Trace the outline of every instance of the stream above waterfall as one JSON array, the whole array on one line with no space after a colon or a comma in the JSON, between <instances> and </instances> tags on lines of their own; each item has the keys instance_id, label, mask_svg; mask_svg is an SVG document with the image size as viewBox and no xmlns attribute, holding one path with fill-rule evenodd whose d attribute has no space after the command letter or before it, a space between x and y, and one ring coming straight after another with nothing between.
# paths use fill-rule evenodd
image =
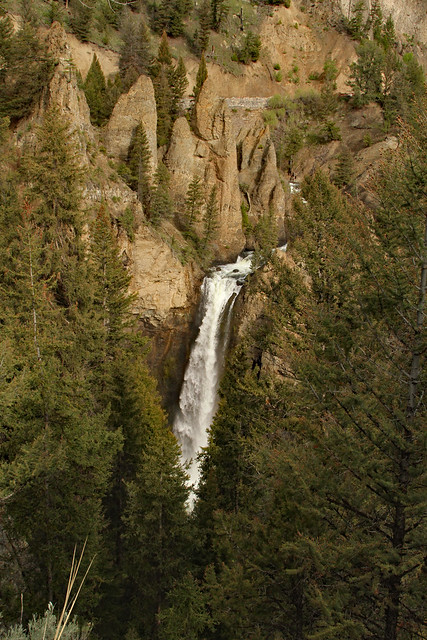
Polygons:
<instances>
[{"instance_id":1,"label":"stream above waterfall","mask_svg":"<svg viewBox=\"0 0 427 640\"><path fill-rule=\"evenodd\" d=\"M180 395L178 412L173 425L173 430L182 448L182 460L190 463L189 470L190 481L193 486L197 484L199 473L197 454L207 445L209 429L217 408L217 394L230 332L232 309L246 277L252 270L252 253L248 253L245 257L239 257L236 262L215 267L205 278L202 285L200 309L201 322L198 334L191 351Z\"/></svg>"}]
</instances>

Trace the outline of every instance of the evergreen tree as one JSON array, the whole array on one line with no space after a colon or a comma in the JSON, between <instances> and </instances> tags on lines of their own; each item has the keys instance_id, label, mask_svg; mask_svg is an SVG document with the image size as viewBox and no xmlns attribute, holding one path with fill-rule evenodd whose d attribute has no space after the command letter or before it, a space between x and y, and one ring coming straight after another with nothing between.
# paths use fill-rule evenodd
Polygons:
<instances>
[{"instance_id":1,"label":"evergreen tree","mask_svg":"<svg viewBox=\"0 0 427 640\"><path fill-rule=\"evenodd\" d=\"M23 24L27 24L33 27L33 28L37 28L39 24L39 19L37 14L34 8L34 3L30 0L20 0L20 13L22 20Z\"/></svg>"},{"instance_id":2,"label":"evergreen tree","mask_svg":"<svg viewBox=\"0 0 427 640\"><path fill-rule=\"evenodd\" d=\"M202 53L196 77L196 83L193 89L193 93L192 97L194 98L194 105L197 103L202 87L204 83L208 76L208 73L204 53Z\"/></svg>"},{"instance_id":3,"label":"evergreen tree","mask_svg":"<svg viewBox=\"0 0 427 640\"><path fill-rule=\"evenodd\" d=\"M352 80L351 85L354 88L356 99L363 104L373 101L380 101L382 93L382 73L384 62L384 52L381 46L374 41L367 41L355 47L358 57L357 62L351 65L351 76Z\"/></svg>"},{"instance_id":4,"label":"evergreen tree","mask_svg":"<svg viewBox=\"0 0 427 640\"><path fill-rule=\"evenodd\" d=\"M151 155L146 134L142 122L140 122L135 131L132 138L128 153L128 162L130 173L129 185L137 192L138 198L142 205L147 218L150 218L150 198L151 192L149 175L150 173L150 165Z\"/></svg>"},{"instance_id":5,"label":"evergreen tree","mask_svg":"<svg viewBox=\"0 0 427 640\"><path fill-rule=\"evenodd\" d=\"M172 125L172 120L171 111L173 107L173 96L174 68L168 42L166 32L163 32L159 47L158 55L151 67L150 72L153 81L157 110L157 138L159 146L163 146L169 141Z\"/></svg>"},{"instance_id":6,"label":"evergreen tree","mask_svg":"<svg viewBox=\"0 0 427 640\"><path fill-rule=\"evenodd\" d=\"M78 0L73 0L71 6L71 13L70 24L73 32L81 42L88 42L92 25L93 13L93 7L86 3L82 3Z\"/></svg>"},{"instance_id":7,"label":"evergreen tree","mask_svg":"<svg viewBox=\"0 0 427 640\"><path fill-rule=\"evenodd\" d=\"M364 16L366 9L364 0L359 0L352 6L352 16L349 20L345 20L345 25L349 34L355 39L360 40L366 36L367 31L369 27L369 21L365 23Z\"/></svg>"},{"instance_id":8,"label":"evergreen tree","mask_svg":"<svg viewBox=\"0 0 427 640\"><path fill-rule=\"evenodd\" d=\"M90 111L91 121L95 125L100 126L106 122L108 104L107 106L106 85L105 78L97 57L95 53L84 84L84 90Z\"/></svg>"},{"instance_id":9,"label":"evergreen tree","mask_svg":"<svg viewBox=\"0 0 427 640\"><path fill-rule=\"evenodd\" d=\"M348 147L345 147L342 153L338 157L336 167L333 176L332 180L334 184L338 187L344 187L350 184L353 176L354 170L354 164L353 157Z\"/></svg>"},{"instance_id":10,"label":"evergreen tree","mask_svg":"<svg viewBox=\"0 0 427 640\"><path fill-rule=\"evenodd\" d=\"M187 477L180 464L179 457L179 448L174 437L166 428L155 429L143 452L136 482L129 483L129 503L126 520L128 529L128 552L129 572L132 577L133 595L131 603L133 622L142 638L151 638L159 636L158 620L165 608L166 598L174 583L185 575L189 567L191 543L189 523L186 507L189 491L186 485Z\"/></svg>"},{"instance_id":11,"label":"evergreen tree","mask_svg":"<svg viewBox=\"0 0 427 640\"><path fill-rule=\"evenodd\" d=\"M49 26L53 24L53 22L58 22L63 25L65 19L63 7L57 0L50 0L48 7L45 14L47 21Z\"/></svg>"},{"instance_id":12,"label":"evergreen tree","mask_svg":"<svg viewBox=\"0 0 427 640\"><path fill-rule=\"evenodd\" d=\"M381 41L383 47L386 52L395 45L396 41L396 37L394 24L393 20L390 15L386 21L382 28Z\"/></svg>"},{"instance_id":13,"label":"evergreen tree","mask_svg":"<svg viewBox=\"0 0 427 640\"><path fill-rule=\"evenodd\" d=\"M373 0L371 7L370 18L370 22L374 41L380 42L381 41L383 21L383 15L381 7L378 0Z\"/></svg>"},{"instance_id":14,"label":"evergreen tree","mask_svg":"<svg viewBox=\"0 0 427 640\"><path fill-rule=\"evenodd\" d=\"M79 212L79 206L81 199L81 188L82 174L79 160L67 122L62 119L57 108L53 107L46 112L44 120L37 132L35 153L26 154L23 161L25 175L30 184L30 196L35 200L35 223L41 230L43 241L46 245L52 244L52 249L46 253L45 269L47 275L55 273L59 276L56 283L56 300L70 310L70 303L76 296L83 301L86 297L84 282L74 279L75 263L81 261L85 250L81 239L82 221Z\"/></svg>"},{"instance_id":15,"label":"evergreen tree","mask_svg":"<svg viewBox=\"0 0 427 640\"><path fill-rule=\"evenodd\" d=\"M203 0L200 6L198 14L200 28L197 41L198 42L199 53L203 53L207 50L209 43L210 31L212 24L210 0Z\"/></svg>"},{"instance_id":16,"label":"evergreen tree","mask_svg":"<svg viewBox=\"0 0 427 640\"><path fill-rule=\"evenodd\" d=\"M274 250L277 246L278 238L278 233L275 213L273 208L270 206L268 213L264 214L260 216L254 229L255 245L254 265L259 266L271 260Z\"/></svg>"},{"instance_id":17,"label":"evergreen tree","mask_svg":"<svg viewBox=\"0 0 427 640\"><path fill-rule=\"evenodd\" d=\"M218 216L219 214L217 200L217 187L215 184L211 190L206 204L206 208L203 217L203 235L201 243L201 251L206 252L206 250L210 249L212 244L215 239L218 227Z\"/></svg>"},{"instance_id":18,"label":"evergreen tree","mask_svg":"<svg viewBox=\"0 0 427 640\"><path fill-rule=\"evenodd\" d=\"M190 12L192 8L192 2L189 0L161 0L160 3L153 6L152 19L152 23L153 29L159 33L165 31L170 37L177 37L182 35L184 30L184 19Z\"/></svg>"},{"instance_id":19,"label":"evergreen tree","mask_svg":"<svg viewBox=\"0 0 427 640\"><path fill-rule=\"evenodd\" d=\"M171 119L173 124L180 112L180 104L188 84L186 73L186 69L182 57L180 57L178 63L173 72L171 84L172 94Z\"/></svg>"},{"instance_id":20,"label":"evergreen tree","mask_svg":"<svg viewBox=\"0 0 427 640\"><path fill-rule=\"evenodd\" d=\"M228 10L226 5L225 0L211 0L211 25L213 30L219 32L221 26L227 14Z\"/></svg>"},{"instance_id":21,"label":"evergreen tree","mask_svg":"<svg viewBox=\"0 0 427 640\"><path fill-rule=\"evenodd\" d=\"M201 220L201 211L204 200L204 190L202 185L200 176L194 175L188 187L185 201L184 218L184 225L185 231L190 237L194 237L195 233L195 225Z\"/></svg>"},{"instance_id":22,"label":"evergreen tree","mask_svg":"<svg viewBox=\"0 0 427 640\"><path fill-rule=\"evenodd\" d=\"M237 57L238 61L244 64L248 64L250 62L256 62L259 58L261 46L261 41L259 37L251 31L249 30L245 36L244 41L242 45L236 52Z\"/></svg>"},{"instance_id":23,"label":"evergreen tree","mask_svg":"<svg viewBox=\"0 0 427 640\"><path fill-rule=\"evenodd\" d=\"M298 246L313 281L314 304L304 303L305 330L300 334L301 346L290 367L301 382L301 409L295 395L299 386L290 388L299 421L298 430L315 449L318 462L313 461L304 474L304 481L313 493L313 507L320 512L327 523L330 539L339 549L333 561L325 556L321 562L328 567L329 576L321 588L322 600L330 620L322 616L319 628L328 635L345 625L355 636L403 638L409 633L421 634L419 575L421 528L419 483L423 474L420 447L420 427L425 419L425 402L418 392L426 373L420 347L425 341L425 328L419 310L425 296L425 215L421 212L425 182L425 153L420 149L425 135L417 126L411 130L414 138L404 138L409 146L396 152L375 178L379 206L375 216L340 207L339 217L329 231L325 212L330 210L330 188L303 189L309 210L321 216L321 236L318 222ZM316 552L322 554L329 550L316 543ZM324 275L317 276L320 263ZM303 341L310 333L309 346ZM349 580L353 587L345 591Z\"/></svg>"},{"instance_id":24,"label":"evergreen tree","mask_svg":"<svg viewBox=\"0 0 427 640\"><path fill-rule=\"evenodd\" d=\"M100 536L103 526L102 497L105 493L113 458L121 439L105 429L106 411L97 404L92 383L93 337L97 333L77 288L68 288L67 309L57 303L58 273L45 273L55 240L47 243L42 222L34 222L30 205L26 205L14 243L19 250L11 256L8 280L2 282L2 292L8 300L9 318L4 326L14 364L13 374L2 382L2 428L7 437L2 441L0 482L2 495L10 496L4 508L9 540L19 548L18 563L23 568L22 579L25 585L26 605L33 612L45 606L46 601L57 602L62 599L74 543L82 544L87 537L89 560L100 548ZM86 261L83 254L77 253L67 266L68 281L83 283L88 287ZM80 609L89 611L94 602L94 592L92 588ZM12 406L7 402L10 391L14 394L19 388L20 392ZM90 582L96 581L100 565L93 568Z\"/></svg>"},{"instance_id":25,"label":"evergreen tree","mask_svg":"<svg viewBox=\"0 0 427 640\"><path fill-rule=\"evenodd\" d=\"M127 91L140 75L144 73L148 73L152 57L148 30L142 16L137 16L129 10L125 15L121 28L121 36L123 43L120 52L119 64L120 74L123 84L123 90Z\"/></svg>"},{"instance_id":26,"label":"evergreen tree","mask_svg":"<svg viewBox=\"0 0 427 640\"><path fill-rule=\"evenodd\" d=\"M171 217L173 212L173 203L169 191L170 174L169 173L166 166L160 161L157 168L154 179L154 188L152 193L151 206L151 215L150 220L154 225L158 225L163 220L165 220Z\"/></svg>"},{"instance_id":27,"label":"evergreen tree","mask_svg":"<svg viewBox=\"0 0 427 640\"><path fill-rule=\"evenodd\" d=\"M160 628L159 629L159 638L162 640L178 640L184 637L188 640L198 640L207 629L212 630L213 626L212 619L208 610L208 594L202 589L197 581L189 571L181 580L177 582L172 590L168 595L168 607L162 611L159 617Z\"/></svg>"},{"instance_id":28,"label":"evergreen tree","mask_svg":"<svg viewBox=\"0 0 427 640\"><path fill-rule=\"evenodd\" d=\"M0 116L8 116L14 122L30 114L32 109L40 97L43 90L48 84L52 76L53 68L53 61L48 54L45 45L41 43L34 28L30 24L26 24L15 35L10 18L7 16L0 19L0 55L4 60L0 73Z\"/></svg>"}]
</instances>

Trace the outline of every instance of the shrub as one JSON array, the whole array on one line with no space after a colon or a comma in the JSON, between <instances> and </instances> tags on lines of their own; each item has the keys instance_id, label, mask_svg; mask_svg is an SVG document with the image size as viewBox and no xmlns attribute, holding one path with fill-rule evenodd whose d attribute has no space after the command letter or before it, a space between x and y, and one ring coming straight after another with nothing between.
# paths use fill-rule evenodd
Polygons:
<instances>
[{"instance_id":1,"label":"shrub","mask_svg":"<svg viewBox=\"0 0 427 640\"><path fill-rule=\"evenodd\" d=\"M285 97L279 94L275 94L269 99L267 104L269 109L277 109L286 108L287 101Z\"/></svg>"}]
</instances>

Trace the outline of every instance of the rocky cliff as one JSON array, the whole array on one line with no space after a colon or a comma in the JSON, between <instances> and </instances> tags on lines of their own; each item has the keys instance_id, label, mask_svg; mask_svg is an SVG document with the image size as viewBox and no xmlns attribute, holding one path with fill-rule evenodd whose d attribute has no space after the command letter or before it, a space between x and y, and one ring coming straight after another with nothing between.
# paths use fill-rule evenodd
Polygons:
<instances>
[{"instance_id":1,"label":"rocky cliff","mask_svg":"<svg viewBox=\"0 0 427 640\"><path fill-rule=\"evenodd\" d=\"M217 94L216 83L208 78L203 87L196 107L194 131L190 127L186 118L180 117L175 124L170 145L165 161L171 173L171 186L178 199L184 200L189 183L194 175L201 176L207 195L213 186L217 186L219 209L219 226L215 249L216 257L225 261L234 257L245 247L245 239L242 229L241 204L243 191L250 201L250 218L253 223L272 206L277 218L280 234L284 236L284 195L277 169L275 153L268 127L264 122L257 102L236 101L231 109L227 100Z\"/></svg>"}]
</instances>

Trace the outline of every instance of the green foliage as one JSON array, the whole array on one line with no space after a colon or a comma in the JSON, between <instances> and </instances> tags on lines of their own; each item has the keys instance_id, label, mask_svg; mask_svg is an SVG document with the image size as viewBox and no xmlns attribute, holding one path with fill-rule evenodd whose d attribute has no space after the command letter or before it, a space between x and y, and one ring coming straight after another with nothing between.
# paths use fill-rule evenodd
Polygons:
<instances>
[{"instance_id":1,"label":"green foliage","mask_svg":"<svg viewBox=\"0 0 427 640\"><path fill-rule=\"evenodd\" d=\"M161 220L165 220L171 218L173 214L173 203L169 191L170 175L166 166L161 162L159 162L154 178L154 186L152 191L150 215L150 220L155 226L160 224Z\"/></svg>"},{"instance_id":2,"label":"green foliage","mask_svg":"<svg viewBox=\"0 0 427 640\"><path fill-rule=\"evenodd\" d=\"M351 37L357 40L360 40L365 37L369 28L369 21L365 21L366 4L364 0L359 0L352 6L352 15L350 19L344 18L344 25L347 31Z\"/></svg>"},{"instance_id":3,"label":"green foliage","mask_svg":"<svg viewBox=\"0 0 427 640\"><path fill-rule=\"evenodd\" d=\"M290 172L292 171L293 158L304 145L304 132L299 124L291 124L278 131L276 146L277 162L279 167Z\"/></svg>"},{"instance_id":4,"label":"green foliage","mask_svg":"<svg viewBox=\"0 0 427 640\"><path fill-rule=\"evenodd\" d=\"M129 174L127 179L129 186L137 192L139 201L141 202L145 215L150 218L150 201L151 197L150 174L150 169L151 155L145 130L141 121L133 133L128 153L128 162Z\"/></svg>"},{"instance_id":5,"label":"green foliage","mask_svg":"<svg viewBox=\"0 0 427 640\"><path fill-rule=\"evenodd\" d=\"M199 54L205 52L207 49L209 44L210 30L212 25L211 10L211 5L210 0L203 0L199 7L198 12L198 17L200 28L198 32L197 38L195 38L196 42L197 51Z\"/></svg>"},{"instance_id":6,"label":"green foliage","mask_svg":"<svg viewBox=\"0 0 427 640\"><path fill-rule=\"evenodd\" d=\"M89 4L79 2L75 0L71 5L71 10L70 25L73 32L81 42L86 42L89 40L91 31L93 15L93 7Z\"/></svg>"},{"instance_id":7,"label":"green foliage","mask_svg":"<svg viewBox=\"0 0 427 640\"><path fill-rule=\"evenodd\" d=\"M263 113L263 119L266 124L271 128L269 129L274 129L278 124L278 119L276 114L274 110L269 110L264 112Z\"/></svg>"},{"instance_id":8,"label":"green foliage","mask_svg":"<svg viewBox=\"0 0 427 640\"><path fill-rule=\"evenodd\" d=\"M245 36L244 41L242 45L236 52L237 57L238 61L244 64L248 64L251 62L256 62L259 58L261 47L261 40L259 36L250 31L249 30Z\"/></svg>"},{"instance_id":9,"label":"green foliage","mask_svg":"<svg viewBox=\"0 0 427 640\"><path fill-rule=\"evenodd\" d=\"M208 610L209 603L208 594L202 590L199 584L189 571L181 580L177 582L172 590L168 595L168 608L161 612L159 616L160 630L159 634L160 640L178 640L185 638L188 640L198 640L207 629L213 630L213 622Z\"/></svg>"},{"instance_id":10,"label":"green foliage","mask_svg":"<svg viewBox=\"0 0 427 640\"><path fill-rule=\"evenodd\" d=\"M371 7L370 18L370 22L372 30L373 38L376 42L381 42L382 31L383 21L383 15L379 0L373 0Z\"/></svg>"},{"instance_id":11,"label":"green foliage","mask_svg":"<svg viewBox=\"0 0 427 640\"><path fill-rule=\"evenodd\" d=\"M5 636L1 636L6 640L38 640L41 638L48 640L54 640L57 629L57 617L53 612L53 605L51 605L45 613L43 617L34 615L28 626L28 630L19 625L10 628ZM85 625L81 627L75 618L68 622L61 636L65 640L87 640L91 630L91 625Z\"/></svg>"},{"instance_id":12,"label":"green foliage","mask_svg":"<svg viewBox=\"0 0 427 640\"><path fill-rule=\"evenodd\" d=\"M63 24L65 20L65 16L63 8L57 0L50 0L48 7L45 14L47 22L49 26L55 21Z\"/></svg>"},{"instance_id":13,"label":"green foliage","mask_svg":"<svg viewBox=\"0 0 427 640\"><path fill-rule=\"evenodd\" d=\"M193 92L194 104L196 104L202 88L204 83L207 78L208 74L204 53L202 53L197 73L196 78L196 83L193 88Z\"/></svg>"},{"instance_id":14,"label":"green foliage","mask_svg":"<svg viewBox=\"0 0 427 640\"><path fill-rule=\"evenodd\" d=\"M6 312L3 339L7 337L9 365L14 364L7 377L1 379L2 427L9 436L1 444L0 491L2 496L10 496L4 511L8 526L9 543L20 548L21 561L32 569L26 579L26 606L35 612L47 601L60 601L66 583L73 546L88 539L88 553L90 557L99 549L103 521L102 498L105 494L113 458L120 445L120 435L109 432L104 428L108 410L99 404L98 387L93 367L95 349L103 326L97 322L97 314L89 311L93 291L91 275L82 241L82 228L79 213L79 175L72 141L68 137L67 126L60 121L57 111L47 111L43 125L38 129L32 158L26 162L26 174L30 182L34 205L24 203L17 221L8 210L6 240L8 247L8 277L2 277L1 305ZM90 609L94 602L93 583L99 574L100 566L97 562L90 579L93 588L80 609ZM10 396L18 391L14 404L10 406Z\"/></svg>"},{"instance_id":15,"label":"green foliage","mask_svg":"<svg viewBox=\"0 0 427 640\"><path fill-rule=\"evenodd\" d=\"M367 41L357 46L356 50L358 57L357 62L352 64L351 68L352 78L352 84L357 98L361 104L365 104L371 101L379 100L381 96L382 82L382 71L385 58L383 49L374 41Z\"/></svg>"},{"instance_id":16,"label":"green foliage","mask_svg":"<svg viewBox=\"0 0 427 640\"><path fill-rule=\"evenodd\" d=\"M338 66L337 68L336 60L327 57L323 67L322 79L324 83L324 90L328 92L335 91L336 89L336 79L339 73Z\"/></svg>"},{"instance_id":17,"label":"green foliage","mask_svg":"<svg viewBox=\"0 0 427 640\"><path fill-rule=\"evenodd\" d=\"M34 3L30 0L19 0L19 12L21 16L23 25L29 25L34 28L37 28L39 25L39 19L34 7Z\"/></svg>"},{"instance_id":18,"label":"green foliage","mask_svg":"<svg viewBox=\"0 0 427 640\"><path fill-rule=\"evenodd\" d=\"M213 243L216 237L218 226L218 218L217 187L215 184L210 191L203 217L203 234L200 246L201 255L206 259Z\"/></svg>"},{"instance_id":19,"label":"green foliage","mask_svg":"<svg viewBox=\"0 0 427 640\"><path fill-rule=\"evenodd\" d=\"M425 81L422 69L417 61L410 55L400 59L394 50L394 25L388 20L381 32L381 38L377 37L375 41L365 41L356 48L358 59L351 67L352 76L351 85L354 89L354 101L356 105L363 105L370 101L377 101L384 109L385 126L390 126L396 119L398 115L408 117L414 97L421 97L425 90Z\"/></svg>"},{"instance_id":20,"label":"green foliage","mask_svg":"<svg viewBox=\"0 0 427 640\"><path fill-rule=\"evenodd\" d=\"M130 207L126 207L119 219L119 223L125 230L130 241L133 242L135 238L136 223L134 210Z\"/></svg>"},{"instance_id":21,"label":"green foliage","mask_svg":"<svg viewBox=\"0 0 427 640\"><path fill-rule=\"evenodd\" d=\"M84 90L90 111L91 120L92 124L100 126L106 122L107 118L106 84L104 75L96 55L95 53L84 84Z\"/></svg>"},{"instance_id":22,"label":"green foliage","mask_svg":"<svg viewBox=\"0 0 427 640\"><path fill-rule=\"evenodd\" d=\"M53 61L48 54L45 45L41 43L34 28L29 24L25 24L22 29L14 33L10 17L0 17L0 55L4 62L0 71L0 117L8 116L14 122L29 115L39 99L44 88L48 85L53 73Z\"/></svg>"},{"instance_id":23,"label":"green foliage","mask_svg":"<svg viewBox=\"0 0 427 640\"><path fill-rule=\"evenodd\" d=\"M286 108L288 102L286 97L279 94L274 94L268 101L268 108L271 109L277 109Z\"/></svg>"},{"instance_id":24,"label":"green foliage","mask_svg":"<svg viewBox=\"0 0 427 640\"><path fill-rule=\"evenodd\" d=\"M186 70L182 58L180 58L176 67L173 63L166 32L163 32L157 57L153 62L150 68L150 74L153 81L157 110L157 136L158 146L163 146L169 142L173 124L180 112L180 102L184 94L187 85Z\"/></svg>"},{"instance_id":25,"label":"green foliage","mask_svg":"<svg viewBox=\"0 0 427 640\"><path fill-rule=\"evenodd\" d=\"M332 141L337 141L341 140L341 135L339 127L333 121L329 120L315 133L315 141L320 144L325 144Z\"/></svg>"},{"instance_id":26,"label":"green foliage","mask_svg":"<svg viewBox=\"0 0 427 640\"><path fill-rule=\"evenodd\" d=\"M219 32L221 26L228 12L228 9L226 4L226 0L211 0L211 25L213 30Z\"/></svg>"},{"instance_id":27,"label":"green foliage","mask_svg":"<svg viewBox=\"0 0 427 640\"><path fill-rule=\"evenodd\" d=\"M275 247L277 247L278 237L278 232L275 213L271 207L267 213L260 216L254 228L255 248L254 259L253 263L255 268L270 261Z\"/></svg>"},{"instance_id":28,"label":"green foliage","mask_svg":"<svg viewBox=\"0 0 427 640\"><path fill-rule=\"evenodd\" d=\"M204 201L204 190L201 179L198 175L194 175L188 187L185 201L184 216L184 229L187 235L194 238L195 230L195 226L201 219L201 212Z\"/></svg>"},{"instance_id":29,"label":"green foliage","mask_svg":"<svg viewBox=\"0 0 427 640\"><path fill-rule=\"evenodd\" d=\"M192 2L188 0L160 0L160 2L152 5L151 9L152 13L151 18L152 29L158 33L166 32L170 36L175 38L182 35L184 30L184 18L189 15L192 8Z\"/></svg>"},{"instance_id":30,"label":"green foliage","mask_svg":"<svg viewBox=\"0 0 427 640\"><path fill-rule=\"evenodd\" d=\"M133 14L129 9L124 15L121 26L120 33L123 43L120 50L119 67L123 85L123 91L127 91L136 79L142 74L148 72L152 58L149 35L146 25L142 16Z\"/></svg>"},{"instance_id":31,"label":"green foliage","mask_svg":"<svg viewBox=\"0 0 427 640\"><path fill-rule=\"evenodd\" d=\"M190 531L186 508L189 491L186 486L187 477L179 462L179 448L174 437L166 428L162 427L154 431L150 439L143 450L136 480L128 485L129 497L126 519L128 530L128 569L131 579L133 596L130 605L133 611L133 620L142 638L159 638L158 615L161 619L166 605L166 599L175 582L181 580L188 570L191 544ZM171 625L166 625L166 638L168 631ZM180 623L185 624L185 615Z\"/></svg>"},{"instance_id":32,"label":"green foliage","mask_svg":"<svg viewBox=\"0 0 427 640\"><path fill-rule=\"evenodd\" d=\"M338 187L344 187L350 184L354 173L354 163L353 156L349 149L345 147L342 153L338 155L336 167L333 173L332 180L334 184Z\"/></svg>"}]
</instances>

